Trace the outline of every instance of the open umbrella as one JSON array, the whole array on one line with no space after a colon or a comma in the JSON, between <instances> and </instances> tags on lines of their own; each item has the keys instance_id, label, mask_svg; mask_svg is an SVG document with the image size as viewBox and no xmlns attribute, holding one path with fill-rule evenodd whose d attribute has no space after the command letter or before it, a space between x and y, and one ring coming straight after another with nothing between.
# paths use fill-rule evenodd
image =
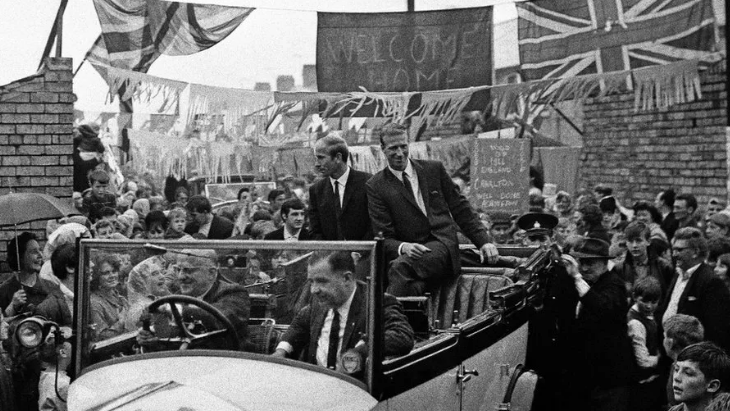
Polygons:
<instances>
[{"instance_id":1,"label":"open umbrella","mask_svg":"<svg viewBox=\"0 0 730 411\"><path fill-rule=\"evenodd\" d=\"M54 219L81 213L69 203L65 201L49 195L37 193L9 193L0 197L0 226L14 226L16 239L17 237L17 225L34 221ZM20 259L18 247L15 248L19 262Z\"/></svg>"}]
</instances>

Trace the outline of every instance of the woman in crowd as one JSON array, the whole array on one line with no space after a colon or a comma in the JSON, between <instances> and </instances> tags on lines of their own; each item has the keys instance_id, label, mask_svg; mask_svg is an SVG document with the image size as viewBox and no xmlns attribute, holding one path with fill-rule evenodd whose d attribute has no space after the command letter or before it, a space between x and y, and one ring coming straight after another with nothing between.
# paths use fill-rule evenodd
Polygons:
<instances>
[{"instance_id":1,"label":"woman in crowd","mask_svg":"<svg viewBox=\"0 0 730 411\"><path fill-rule=\"evenodd\" d=\"M64 244L54 250L50 262L54 276L60 280L60 286L69 290L73 290L75 282L77 262L76 248L75 244ZM73 306L74 300L73 295L64 294L64 300L71 314L75 311Z\"/></svg>"},{"instance_id":2,"label":"woman in crowd","mask_svg":"<svg viewBox=\"0 0 730 411\"><path fill-rule=\"evenodd\" d=\"M170 290L169 285L174 281L172 273L168 272L169 262L162 256L153 256L136 265L129 274L126 286L129 305L129 309L127 318L126 329L132 330L137 328L140 317L151 303L158 298L170 294Z\"/></svg>"},{"instance_id":3,"label":"woman in crowd","mask_svg":"<svg viewBox=\"0 0 730 411\"><path fill-rule=\"evenodd\" d=\"M76 223L68 223L58 227L48 238L44 251L44 262L39 273L41 278L57 285L66 297L73 299L74 295L72 288L67 287L54 275L51 262L53 253L57 249L69 243L75 247L77 238L91 238L91 232L86 226Z\"/></svg>"},{"instance_id":4,"label":"woman in crowd","mask_svg":"<svg viewBox=\"0 0 730 411\"><path fill-rule=\"evenodd\" d=\"M189 192L187 188L181 186L176 189L174 194L175 202L183 207L185 206L188 200L189 196Z\"/></svg>"},{"instance_id":5,"label":"woman in crowd","mask_svg":"<svg viewBox=\"0 0 730 411\"><path fill-rule=\"evenodd\" d=\"M554 210L556 214L559 218L571 218L573 214L573 205L572 196L568 193L564 191L559 191L556 196Z\"/></svg>"},{"instance_id":6,"label":"woman in crowd","mask_svg":"<svg viewBox=\"0 0 730 411\"><path fill-rule=\"evenodd\" d=\"M0 286L0 307L6 316L10 317L24 313L39 314L62 325L71 325L71 315L65 302L59 286L49 281L42 279L39 275L43 262L41 250L34 234L27 232L23 232L16 238L10 241L7 251L9 265L17 272Z\"/></svg>"},{"instance_id":7,"label":"woman in crowd","mask_svg":"<svg viewBox=\"0 0 730 411\"><path fill-rule=\"evenodd\" d=\"M717 260L714 270L715 275L721 279L730 290L730 254L722 254Z\"/></svg>"},{"instance_id":8,"label":"woman in crowd","mask_svg":"<svg viewBox=\"0 0 730 411\"><path fill-rule=\"evenodd\" d=\"M149 212L145 218L145 225L146 229L144 237L148 239L164 239L167 230L169 225L169 221L162 211L156 210Z\"/></svg>"},{"instance_id":9,"label":"woman in crowd","mask_svg":"<svg viewBox=\"0 0 730 411\"><path fill-rule=\"evenodd\" d=\"M132 208L136 212L138 217L138 221L144 221L145 218L150 211L150 201L146 198L141 198L135 201Z\"/></svg>"},{"instance_id":10,"label":"woman in crowd","mask_svg":"<svg viewBox=\"0 0 730 411\"><path fill-rule=\"evenodd\" d=\"M730 236L730 216L724 213L713 213L706 221L705 232L707 239L720 238L726 238Z\"/></svg>"},{"instance_id":11,"label":"woman in crowd","mask_svg":"<svg viewBox=\"0 0 730 411\"><path fill-rule=\"evenodd\" d=\"M101 340L113 337L126 331L126 324L129 305L125 298L118 294L120 262L114 254L102 254L97 257L93 269L93 274L90 284L91 323L94 324L95 340Z\"/></svg>"}]
</instances>

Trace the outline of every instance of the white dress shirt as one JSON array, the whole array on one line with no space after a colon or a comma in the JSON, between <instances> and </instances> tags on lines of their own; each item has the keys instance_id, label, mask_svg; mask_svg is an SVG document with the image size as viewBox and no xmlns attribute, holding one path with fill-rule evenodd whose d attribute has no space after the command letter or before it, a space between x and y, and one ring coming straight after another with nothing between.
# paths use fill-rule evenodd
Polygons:
<instances>
[{"instance_id":1,"label":"white dress shirt","mask_svg":"<svg viewBox=\"0 0 730 411\"><path fill-rule=\"evenodd\" d=\"M337 181L339 185L339 189L340 205L343 206L344 204L344 196L345 188L349 175L350 171L350 167L348 166L343 174L337 179L330 177L330 183L334 193L335 187L335 181Z\"/></svg>"},{"instance_id":2,"label":"white dress shirt","mask_svg":"<svg viewBox=\"0 0 730 411\"><path fill-rule=\"evenodd\" d=\"M407 173L410 182L412 187L414 196L419 207L423 214L427 216L427 211L425 205L420 187L418 181L416 170L414 169L410 160L407 163L406 169L402 171L395 170L388 165L388 167L393 174L402 182L403 180L403 172Z\"/></svg>"},{"instance_id":3,"label":"white dress shirt","mask_svg":"<svg viewBox=\"0 0 730 411\"><path fill-rule=\"evenodd\" d=\"M334 309L329 309L326 317L318 341L316 354L317 364L324 367L327 367L327 362L329 349L330 333L333 317L334 319ZM344 335L348 317L349 309L353 300L356 288L354 288L348 300L341 306L337 310L340 316L340 323L338 345L338 354L341 353Z\"/></svg>"},{"instance_id":4,"label":"white dress shirt","mask_svg":"<svg viewBox=\"0 0 730 411\"><path fill-rule=\"evenodd\" d=\"M294 234L290 233L286 225L284 225L283 235L284 237L284 241L298 241L298 237L300 232L301 232L301 229L299 230L295 233Z\"/></svg>"},{"instance_id":5,"label":"white dress shirt","mask_svg":"<svg viewBox=\"0 0 730 411\"><path fill-rule=\"evenodd\" d=\"M329 309L324 321L320 335L317 344L316 356L317 364L326 368L329 348L329 340L332 321L334 317L334 313L333 309ZM356 287L346 302L337 309L340 315L340 325L339 336L338 353L341 352L344 335L348 317L349 310L355 295ZM293 351L293 347L287 341L282 341L277 345L276 349L282 349L290 355Z\"/></svg>"},{"instance_id":6,"label":"white dress shirt","mask_svg":"<svg viewBox=\"0 0 730 411\"><path fill-rule=\"evenodd\" d=\"M662 318L662 322L666 321L669 318L677 314L679 301L692 275L698 268L701 264L697 264L683 273L681 268L677 267L678 277L674 287L666 310Z\"/></svg>"}]
</instances>

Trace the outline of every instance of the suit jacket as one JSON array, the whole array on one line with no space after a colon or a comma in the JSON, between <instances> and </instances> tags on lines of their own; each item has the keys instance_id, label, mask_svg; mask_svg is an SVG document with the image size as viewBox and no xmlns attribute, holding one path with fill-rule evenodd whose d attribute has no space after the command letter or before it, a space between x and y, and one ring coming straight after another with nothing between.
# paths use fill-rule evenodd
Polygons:
<instances>
[{"instance_id":1,"label":"suit jacket","mask_svg":"<svg viewBox=\"0 0 730 411\"><path fill-rule=\"evenodd\" d=\"M690 278L680 298L678 306L677 313L691 315L698 318L704 327L706 339L716 343L726 350L730 347L730 323L727 316L730 311L730 292L721 280L715 276L712 269L703 262ZM667 292L657 312L657 318L661 324L662 320L678 278L678 274L675 274Z\"/></svg>"},{"instance_id":2,"label":"suit jacket","mask_svg":"<svg viewBox=\"0 0 730 411\"><path fill-rule=\"evenodd\" d=\"M580 300L580 309L578 315L568 324L567 337L564 341L570 348L565 351L569 356L567 377L571 380L571 391L576 393L574 399L579 406L572 408L577 410L590 409L585 406L589 394L593 388L599 387L604 389L628 385L634 374L634 360L632 347L628 334L626 316L629 309L627 298L627 292L624 281L614 271L608 271L599 277L589 290Z\"/></svg>"},{"instance_id":3,"label":"suit jacket","mask_svg":"<svg viewBox=\"0 0 730 411\"><path fill-rule=\"evenodd\" d=\"M210 239L227 239L231 237L234 225L229 219L215 215L213 215L213 219L211 225L207 238ZM192 235L198 232L199 228L198 224L194 223L186 225L185 233Z\"/></svg>"},{"instance_id":4,"label":"suit jacket","mask_svg":"<svg viewBox=\"0 0 730 411\"><path fill-rule=\"evenodd\" d=\"M399 245L403 242L422 243L435 239L444 244L449 250L453 273L458 273L460 269L459 243L457 237L457 225L478 248L489 242L489 235L465 197L461 195L444 168L443 164L437 161L419 160L410 159L416 172L420 189L428 215L424 215L403 184L387 167L372 177L367 183L368 207L374 233L383 233L385 252L389 260L397 258Z\"/></svg>"},{"instance_id":5,"label":"suit jacket","mask_svg":"<svg viewBox=\"0 0 730 411\"><path fill-rule=\"evenodd\" d=\"M373 236L368 209L368 203L366 189L366 182L373 176L368 173L350 169L344 192L341 212L338 216L335 205L335 197L329 177L321 179L310 187L309 194L310 199L308 212L310 237L315 240L372 240ZM338 237L338 221L341 232Z\"/></svg>"},{"instance_id":6,"label":"suit jacket","mask_svg":"<svg viewBox=\"0 0 730 411\"><path fill-rule=\"evenodd\" d=\"M316 357L317 345L329 308L320 303L314 302L300 310L282 338L294 348L293 357L317 365ZM385 339L384 350L384 356L406 355L413 348L414 340L414 333L403 311L402 307L395 297L385 293L383 303L383 319ZM342 343L341 353L354 348L367 332L367 289L364 283L358 282L348 315Z\"/></svg>"},{"instance_id":7,"label":"suit jacket","mask_svg":"<svg viewBox=\"0 0 730 411\"><path fill-rule=\"evenodd\" d=\"M264 236L264 240L284 240L284 226L269 233ZM300 231L298 239L300 241L304 241L311 240L308 230L304 226Z\"/></svg>"}]
</instances>

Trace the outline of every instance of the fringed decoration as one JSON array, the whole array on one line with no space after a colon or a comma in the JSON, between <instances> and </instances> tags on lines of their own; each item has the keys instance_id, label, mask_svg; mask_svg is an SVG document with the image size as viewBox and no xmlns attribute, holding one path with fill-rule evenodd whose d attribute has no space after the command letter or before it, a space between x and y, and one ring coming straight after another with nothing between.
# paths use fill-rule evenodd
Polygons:
<instances>
[{"instance_id":1,"label":"fringed decoration","mask_svg":"<svg viewBox=\"0 0 730 411\"><path fill-rule=\"evenodd\" d=\"M354 106L351 110L352 115L358 112L361 108L367 104L374 104L376 107L374 117L380 116L390 118L395 122L404 123L406 119L416 114L407 112L411 97L416 93L409 92L397 93L379 93L369 92L363 89L361 92L350 92L347 97L339 101L336 109L332 110L329 116L337 115L345 109Z\"/></svg>"},{"instance_id":2,"label":"fringed decoration","mask_svg":"<svg viewBox=\"0 0 730 411\"><path fill-rule=\"evenodd\" d=\"M242 130L242 120L248 116L266 114L267 110L273 106L273 93L247 90L190 84L190 95L189 108L185 120L187 125L193 124L201 117L205 117L210 121L217 116L222 117L224 129L227 135L237 134L231 130ZM265 130L256 130L256 134L263 134ZM240 138L245 136L235 135ZM215 129L215 123L211 126Z\"/></svg>"},{"instance_id":3,"label":"fringed decoration","mask_svg":"<svg viewBox=\"0 0 730 411\"><path fill-rule=\"evenodd\" d=\"M124 88L124 93L121 100L131 100L134 96L139 102L148 103L160 97L162 98L160 112L166 111L179 101L179 95L188 85L188 83L149 75L144 73L121 69L96 63L92 63L97 70L105 72L109 87L109 92L107 98L108 102L112 102L117 96L122 88Z\"/></svg>"},{"instance_id":4,"label":"fringed decoration","mask_svg":"<svg viewBox=\"0 0 730 411\"><path fill-rule=\"evenodd\" d=\"M420 159L429 159L429 152L428 148L429 148L428 142L424 141L420 142L413 142L408 145L409 158Z\"/></svg>"},{"instance_id":5,"label":"fringed decoration","mask_svg":"<svg viewBox=\"0 0 730 411\"><path fill-rule=\"evenodd\" d=\"M133 169L139 173L152 172L153 174L163 176L173 174L186 177L188 172L188 165L187 160L191 151L190 145L191 141L177 137L147 131L127 129L130 142L130 147L132 160L131 164Z\"/></svg>"},{"instance_id":6,"label":"fringed decoration","mask_svg":"<svg viewBox=\"0 0 730 411\"><path fill-rule=\"evenodd\" d=\"M635 70L633 74L636 86L635 93L635 111L639 111L640 105L642 110L649 110L655 108L665 108L671 105L694 101L701 98L701 87L697 60L688 60L666 65L649 67Z\"/></svg>"},{"instance_id":7,"label":"fringed decoration","mask_svg":"<svg viewBox=\"0 0 730 411\"><path fill-rule=\"evenodd\" d=\"M381 170L385 167L385 158L378 146L353 146L349 147L350 161L352 167L357 170L374 174Z\"/></svg>"},{"instance_id":8,"label":"fringed decoration","mask_svg":"<svg viewBox=\"0 0 730 411\"><path fill-rule=\"evenodd\" d=\"M417 111L413 114L414 118L411 124L411 130L419 130L424 123L438 126L455 121L462 115L462 112L474 93L489 87L481 87L441 91L435 91L422 93L421 98L421 105Z\"/></svg>"}]
</instances>

